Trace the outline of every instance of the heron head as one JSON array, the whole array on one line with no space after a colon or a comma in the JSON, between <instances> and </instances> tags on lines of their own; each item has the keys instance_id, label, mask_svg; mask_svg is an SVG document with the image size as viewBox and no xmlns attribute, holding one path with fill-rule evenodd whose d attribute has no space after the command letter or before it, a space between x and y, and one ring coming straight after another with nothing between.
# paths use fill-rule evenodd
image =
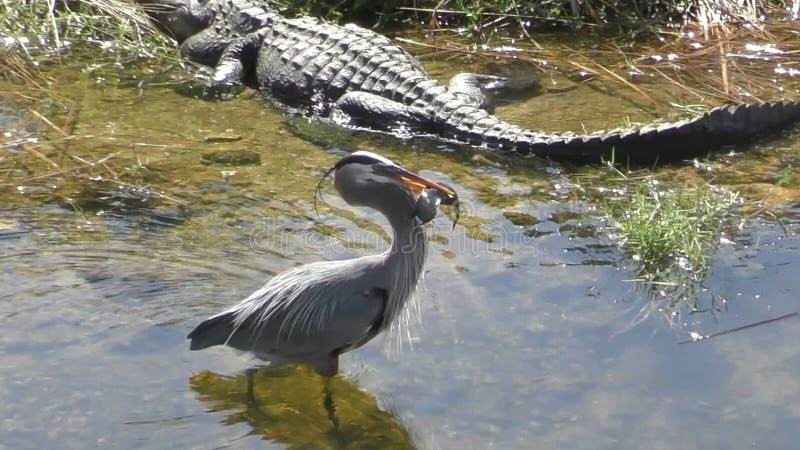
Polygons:
<instances>
[{"instance_id":1,"label":"heron head","mask_svg":"<svg viewBox=\"0 0 800 450\"><path fill-rule=\"evenodd\" d=\"M439 199L435 205L458 205L458 194L449 186L426 179L377 154L364 151L357 151L340 159L328 173L333 173L335 187L344 200L350 205L371 207L380 211L388 217L409 217L418 215L416 194L424 191L428 194L435 194ZM433 219L428 208L419 218L424 222Z\"/></svg>"}]
</instances>

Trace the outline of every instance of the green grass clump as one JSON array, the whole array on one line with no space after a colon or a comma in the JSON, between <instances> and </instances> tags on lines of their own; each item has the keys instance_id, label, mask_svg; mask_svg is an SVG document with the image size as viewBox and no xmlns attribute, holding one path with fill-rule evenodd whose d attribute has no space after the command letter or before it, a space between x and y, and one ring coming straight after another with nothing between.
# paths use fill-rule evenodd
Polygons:
<instances>
[{"instance_id":1,"label":"green grass clump","mask_svg":"<svg viewBox=\"0 0 800 450\"><path fill-rule=\"evenodd\" d=\"M143 60L171 62L179 58L173 42L155 29L140 5L135 4L133 0L74 0L70 1L44 0L0 0L0 80L18 85L19 95L31 99L49 96L49 87L53 81L44 68L62 63L68 57L75 57L86 62L87 68L95 72L109 67L115 70L120 66L128 66Z\"/></svg>"},{"instance_id":2,"label":"green grass clump","mask_svg":"<svg viewBox=\"0 0 800 450\"><path fill-rule=\"evenodd\" d=\"M282 11L291 15L298 14L311 15L337 21L356 21L368 26L375 25L379 26L405 22L420 24L435 24L444 28L463 27L475 35L479 36L493 29L513 24L538 27L542 25L555 26L610 25L632 30L655 28L688 22L708 25L713 23L736 22L758 22L763 15L777 8L796 8L795 2L786 0L590 0L388 0L379 2L367 0L274 0L273 4Z\"/></svg>"},{"instance_id":3,"label":"green grass clump","mask_svg":"<svg viewBox=\"0 0 800 450\"><path fill-rule=\"evenodd\" d=\"M635 281L650 290L654 298L668 300L668 306L661 304L657 308L670 313L681 307L686 307L691 311L697 310L697 294L710 274L711 259L727 227L734 225L737 217L735 207L741 203L739 194L710 184L688 186L663 182L650 173L637 174L623 173L609 165L615 176L603 180L603 186L594 188L600 195L597 200L598 207L608 224L611 235L637 267ZM600 185L596 179L593 184Z\"/></svg>"},{"instance_id":4,"label":"green grass clump","mask_svg":"<svg viewBox=\"0 0 800 450\"><path fill-rule=\"evenodd\" d=\"M63 52L78 46L89 45L99 46L108 53L127 59L138 57L148 58L166 57L174 53L174 46L171 41L156 31L141 6L130 0L77 0L67 1L45 0L0 0L0 39L4 48L14 50L38 63L49 57L59 57Z\"/></svg>"},{"instance_id":5,"label":"green grass clump","mask_svg":"<svg viewBox=\"0 0 800 450\"><path fill-rule=\"evenodd\" d=\"M697 187L684 187L665 189L655 178L647 177L635 182L630 191L603 206L606 217L613 225L620 242L633 259L640 263L639 273L649 279L667 282L674 273L687 273L692 281L700 281L706 269L717 238L726 222L731 216L732 207L738 203L738 194L709 185Z\"/></svg>"}]
</instances>

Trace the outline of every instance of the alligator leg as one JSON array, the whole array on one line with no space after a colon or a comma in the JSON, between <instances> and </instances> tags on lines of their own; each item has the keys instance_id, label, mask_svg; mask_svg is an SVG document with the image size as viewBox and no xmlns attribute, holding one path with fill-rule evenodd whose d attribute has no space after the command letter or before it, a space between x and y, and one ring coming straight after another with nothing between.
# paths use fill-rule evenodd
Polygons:
<instances>
[{"instance_id":1,"label":"alligator leg","mask_svg":"<svg viewBox=\"0 0 800 450\"><path fill-rule=\"evenodd\" d=\"M469 73L460 73L450 79L448 86L448 92L469 103L490 113L494 113L494 92L509 88L511 83L509 78L488 75Z\"/></svg>"},{"instance_id":2,"label":"alligator leg","mask_svg":"<svg viewBox=\"0 0 800 450\"><path fill-rule=\"evenodd\" d=\"M333 107L333 119L346 124L382 129L390 129L402 124L411 126L418 129L423 128L427 124L431 123L431 116L422 109L391 100L376 94L358 91L344 93L336 102ZM344 113L347 117L343 118L337 117L336 112Z\"/></svg>"},{"instance_id":3,"label":"alligator leg","mask_svg":"<svg viewBox=\"0 0 800 450\"><path fill-rule=\"evenodd\" d=\"M180 53L196 63L212 67L217 65L228 44L228 39L223 37L212 29L205 29L182 42L180 46Z\"/></svg>"},{"instance_id":4,"label":"alligator leg","mask_svg":"<svg viewBox=\"0 0 800 450\"><path fill-rule=\"evenodd\" d=\"M195 81L182 84L182 89L186 94L208 99L226 99L236 95L246 85L253 84L254 70L253 66L257 60L257 54L263 39L260 33L256 32L232 39L220 40L218 34L212 30L205 30L182 43L181 52L195 62L213 67L213 72L210 76L198 74Z\"/></svg>"},{"instance_id":5,"label":"alligator leg","mask_svg":"<svg viewBox=\"0 0 800 450\"><path fill-rule=\"evenodd\" d=\"M227 41L227 45L221 46L217 40L214 47L206 44L213 41L216 34L207 30L186 41L181 49L194 61L213 66L213 73L210 78L204 76L200 78L200 84L188 83L187 93L209 99L225 99L238 94L245 85L253 84L254 70L253 66L257 60L257 54L263 39L261 34L257 32L252 33ZM192 53L192 47L195 43L204 51L200 54Z\"/></svg>"},{"instance_id":6,"label":"alligator leg","mask_svg":"<svg viewBox=\"0 0 800 450\"><path fill-rule=\"evenodd\" d=\"M217 64L213 75L212 84L226 86L237 86L248 83L250 74L254 74L254 64L257 60L258 52L262 45L264 37L264 32L257 31L232 40L223 51Z\"/></svg>"}]
</instances>

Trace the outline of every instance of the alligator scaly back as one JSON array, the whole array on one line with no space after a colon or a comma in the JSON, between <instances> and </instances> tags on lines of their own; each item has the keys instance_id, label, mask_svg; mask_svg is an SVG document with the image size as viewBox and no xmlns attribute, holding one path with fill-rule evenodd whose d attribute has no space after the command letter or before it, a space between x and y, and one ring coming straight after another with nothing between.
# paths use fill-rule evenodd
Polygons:
<instances>
[{"instance_id":1,"label":"alligator scaly back","mask_svg":"<svg viewBox=\"0 0 800 450\"><path fill-rule=\"evenodd\" d=\"M216 68L212 84L221 85L249 84L259 89L267 97L284 106L302 109L344 125L380 130L409 129L412 134L491 149L555 157L596 156L615 152L636 158L675 157L703 153L717 146L736 143L800 120L800 103L792 101L744 104L720 107L689 120L579 135L570 133L558 134L527 130L501 120L489 112L490 96L507 85L508 80L488 75L462 74L455 76L446 87L438 84L411 55L384 36L352 24L340 26L305 17L288 20L264 4L251 0L163 0L161 12L152 16L181 43L181 52L193 60Z\"/></svg>"}]
</instances>

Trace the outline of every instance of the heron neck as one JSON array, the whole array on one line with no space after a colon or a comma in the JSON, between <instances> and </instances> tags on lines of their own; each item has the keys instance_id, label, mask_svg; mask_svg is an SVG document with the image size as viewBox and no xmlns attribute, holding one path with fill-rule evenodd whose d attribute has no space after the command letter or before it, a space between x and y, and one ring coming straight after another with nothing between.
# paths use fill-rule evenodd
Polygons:
<instances>
[{"instance_id":1,"label":"heron neck","mask_svg":"<svg viewBox=\"0 0 800 450\"><path fill-rule=\"evenodd\" d=\"M424 230L422 222L415 217L406 217L390 219L393 232L393 240L392 245L388 252L388 258L394 257L402 259L421 256L424 257L425 253L425 247Z\"/></svg>"},{"instance_id":2,"label":"heron neck","mask_svg":"<svg viewBox=\"0 0 800 450\"><path fill-rule=\"evenodd\" d=\"M384 267L390 272L386 274L391 281L390 297L387 306L387 315L390 320L386 321L387 325L397 316L415 289L419 277L422 272L424 261L426 256L427 248L423 225L420 220L415 217L389 217L394 234L394 238L391 246L384 254Z\"/></svg>"}]
</instances>

